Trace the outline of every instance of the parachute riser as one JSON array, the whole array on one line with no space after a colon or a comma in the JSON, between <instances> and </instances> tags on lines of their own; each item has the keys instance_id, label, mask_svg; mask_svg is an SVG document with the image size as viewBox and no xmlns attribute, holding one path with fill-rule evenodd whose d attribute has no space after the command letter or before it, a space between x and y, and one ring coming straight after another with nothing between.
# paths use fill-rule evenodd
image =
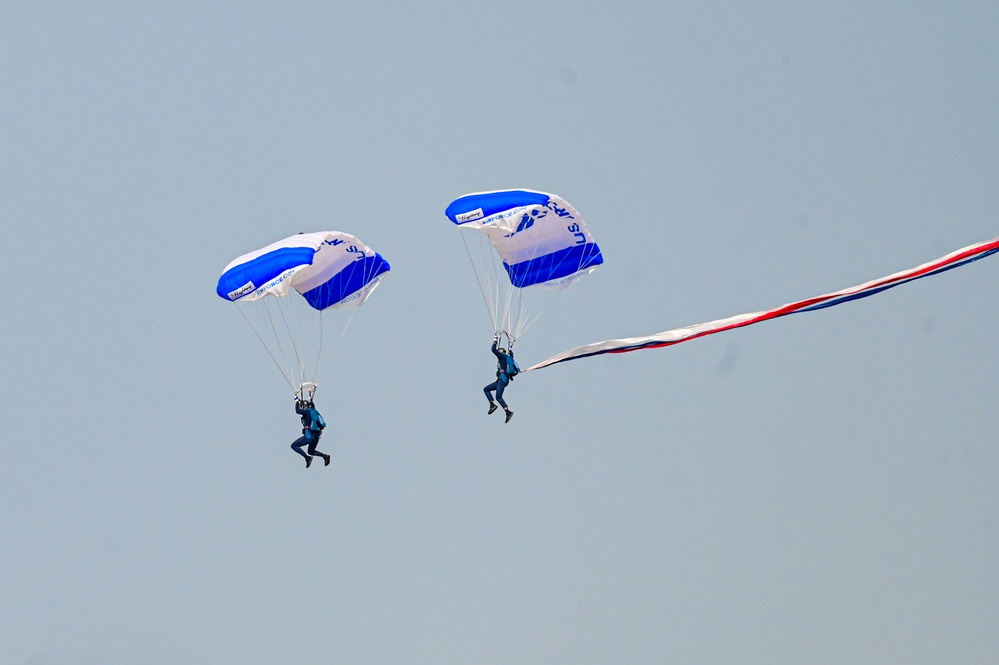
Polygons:
<instances>
[{"instance_id":1,"label":"parachute riser","mask_svg":"<svg viewBox=\"0 0 999 665\"><path fill-rule=\"evenodd\" d=\"M301 384L294 394L297 402L312 401L318 386L318 385L312 382L306 382Z\"/></svg>"},{"instance_id":2,"label":"parachute riser","mask_svg":"<svg viewBox=\"0 0 999 665\"><path fill-rule=\"evenodd\" d=\"M494 338L498 344L502 346L502 338L505 336L507 340L506 348L512 353L513 346L516 340L517 339L504 330L497 330L494 334Z\"/></svg>"}]
</instances>

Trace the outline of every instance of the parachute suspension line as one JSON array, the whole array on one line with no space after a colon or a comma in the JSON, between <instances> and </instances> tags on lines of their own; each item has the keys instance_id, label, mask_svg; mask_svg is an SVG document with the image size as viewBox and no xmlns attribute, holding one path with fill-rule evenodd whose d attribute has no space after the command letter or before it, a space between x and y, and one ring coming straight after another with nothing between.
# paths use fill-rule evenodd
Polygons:
<instances>
[{"instance_id":1,"label":"parachute suspension line","mask_svg":"<svg viewBox=\"0 0 999 665\"><path fill-rule=\"evenodd\" d=\"M322 319L316 319L317 312L310 307L295 307L302 302L295 302L294 296L289 296L284 313L291 329L290 336L295 346L295 359L297 363L298 373L297 380L301 382L310 382L314 380L314 375L323 339L321 327Z\"/></svg>"},{"instance_id":2,"label":"parachute suspension line","mask_svg":"<svg viewBox=\"0 0 999 665\"><path fill-rule=\"evenodd\" d=\"M312 375L310 380L318 382L318 377L322 355L322 350L326 343L327 325L327 318L321 310L314 310L310 308L309 312L310 316L309 328L314 331L318 331L318 340L310 346L316 350L312 358L310 358Z\"/></svg>"},{"instance_id":3,"label":"parachute suspension line","mask_svg":"<svg viewBox=\"0 0 999 665\"><path fill-rule=\"evenodd\" d=\"M488 283L484 286L480 277L479 272L476 267L475 259L473 257L466 238L466 233L461 233L463 243L465 246L473 272L476 276L476 280L478 284L483 297L484 302L494 330L497 328L497 324L496 317L494 313L494 307L490 306L489 300L486 294L491 292Z\"/></svg>"},{"instance_id":4,"label":"parachute suspension line","mask_svg":"<svg viewBox=\"0 0 999 665\"><path fill-rule=\"evenodd\" d=\"M310 306L300 306L305 303L293 295L288 298L284 311L286 319L293 330L290 335L295 351L295 360L298 364L298 380L305 382L317 381L324 350L328 342L327 338L328 318L322 311L315 310Z\"/></svg>"},{"instance_id":5,"label":"parachute suspension line","mask_svg":"<svg viewBox=\"0 0 999 665\"><path fill-rule=\"evenodd\" d=\"M561 292L566 285L545 286L541 284L520 288L511 283L501 257L495 251L489 236L480 228L461 227L460 231L465 248L494 331L507 330L516 338L526 332L537 322L544 310L543 306L558 294L549 294L550 291ZM538 263L552 260L546 249L557 236L535 227L521 232L541 242L532 245L529 255L517 260L533 268ZM546 263L542 269L556 272L569 261L562 257L555 263ZM464 236L470 232L477 237L472 241Z\"/></svg>"},{"instance_id":6,"label":"parachute suspension line","mask_svg":"<svg viewBox=\"0 0 999 665\"><path fill-rule=\"evenodd\" d=\"M298 378L302 381L306 380L310 359L308 351L317 347L319 343L316 339L312 338L308 333L316 330L314 317L317 312L310 307L297 307L297 296L290 293L287 297L279 298L281 317L285 325L294 355L295 368Z\"/></svg>"},{"instance_id":7,"label":"parachute suspension line","mask_svg":"<svg viewBox=\"0 0 999 665\"><path fill-rule=\"evenodd\" d=\"M522 289L515 287L510 281L505 269L502 265L503 261L493 250L487 237L483 244L484 250L488 257L487 265L492 266L496 282L495 302L498 324L494 325L494 329L513 330L515 334L519 334L519 330L524 313L524 304L522 296Z\"/></svg>"},{"instance_id":8,"label":"parachute suspension line","mask_svg":"<svg viewBox=\"0 0 999 665\"><path fill-rule=\"evenodd\" d=\"M294 333L287 321L285 307L286 299L274 296L265 297L261 300L266 304L262 311L266 318L272 331L274 342L279 354L288 364L286 368L287 379L293 386L296 375L295 362L285 350L282 340L287 337L297 358L297 350L294 350ZM275 310L279 314L284 326L284 333L280 332L275 320Z\"/></svg>"},{"instance_id":9,"label":"parachute suspension line","mask_svg":"<svg viewBox=\"0 0 999 665\"><path fill-rule=\"evenodd\" d=\"M525 302L524 289L511 286L507 292L507 297L505 305L505 316L504 320L508 322L510 328L514 334L519 336L524 331L524 322L528 314L528 309Z\"/></svg>"},{"instance_id":10,"label":"parachute suspension line","mask_svg":"<svg viewBox=\"0 0 999 665\"><path fill-rule=\"evenodd\" d=\"M516 312L511 314L511 326L515 335L519 337L526 332L540 316L540 312L532 316L530 302L537 301L537 287L530 286L522 288L511 287L511 304L509 308L513 309L512 298L516 296ZM532 254L526 262L533 264L541 250L541 245L536 245ZM525 233L532 234L530 230Z\"/></svg>"},{"instance_id":11,"label":"parachute suspension line","mask_svg":"<svg viewBox=\"0 0 999 665\"><path fill-rule=\"evenodd\" d=\"M277 350L279 356L285 357L281 342L281 338L275 327L270 307L265 301L263 307L259 309L255 308L251 311L255 312L257 318L260 322L261 326L270 331L270 337ZM240 305L240 311L248 322L263 344L267 351L276 362L278 361L271 352L271 347L260 338L260 334L256 327L246 316L243 307ZM285 368L278 366L282 373L290 384L291 380L290 375Z\"/></svg>"},{"instance_id":12,"label":"parachute suspension line","mask_svg":"<svg viewBox=\"0 0 999 665\"><path fill-rule=\"evenodd\" d=\"M302 377L303 381L310 379L317 380L317 376L319 361L321 357L323 344L325 336L323 326L324 322L324 318L321 311L315 311L310 308L309 313L309 321L305 321L306 327L312 330L318 330L318 340L315 340L312 345L316 350L313 358L306 358L303 362L304 367ZM310 369L307 364L312 363L311 374L307 373L304 369ZM297 338L299 333L295 333Z\"/></svg>"},{"instance_id":13,"label":"parachute suspension line","mask_svg":"<svg viewBox=\"0 0 999 665\"><path fill-rule=\"evenodd\" d=\"M265 297L261 300L266 304L262 311L261 317L265 317L273 335L274 343L280 358L283 358L286 364L285 371L287 376L287 380L293 384L296 377L295 365L286 350L293 337L288 325L280 326L275 313L283 320L284 316L285 299L273 296Z\"/></svg>"},{"instance_id":14,"label":"parachute suspension line","mask_svg":"<svg viewBox=\"0 0 999 665\"><path fill-rule=\"evenodd\" d=\"M328 352L326 360L320 369L319 364L321 357L317 357L317 370L315 376L316 384L328 372L336 357L338 346L334 345L333 349ZM351 312L342 331L338 334L342 345L342 341L346 336L347 331L352 323L360 307L352 307ZM326 321L329 315L340 315L339 311L336 310L328 312L326 316L321 316L321 320ZM334 328L338 328L340 324L336 323ZM330 334L336 333L336 330L331 330ZM324 329L324 336L326 334Z\"/></svg>"},{"instance_id":15,"label":"parachute suspension line","mask_svg":"<svg viewBox=\"0 0 999 665\"><path fill-rule=\"evenodd\" d=\"M501 263L493 252L488 236L483 233L478 235L477 240L480 253L480 258L478 264L481 268L488 292L490 301L489 306L492 325L494 329L504 327L506 323L506 314L503 309L504 283L501 273Z\"/></svg>"},{"instance_id":16,"label":"parachute suspension line","mask_svg":"<svg viewBox=\"0 0 999 665\"><path fill-rule=\"evenodd\" d=\"M317 347L317 351L315 355L315 367L313 375L313 380L318 383L319 362L322 355L323 346L325 339L325 331L324 327L325 319L322 315L322 311L318 311L318 323L319 337Z\"/></svg>"},{"instance_id":17,"label":"parachute suspension line","mask_svg":"<svg viewBox=\"0 0 999 665\"><path fill-rule=\"evenodd\" d=\"M216 294L230 302L237 293L242 295L240 313L291 389L314 386L313 375L321 372L330 352L336 349L335 325L342 322L323 315L316 307L334 309L348 300L360 305L374 289L381 274L390 271L390 266L382 257L349 234L334 230L292 236L239 257L228 265L217 283ZM355 291L345 295L331 290L337 284L355 286ZM267 284L246 294L244 285ZM306 287L310 297L302 298ZM302 290L293 286L297 281Z\"/></svg>"},{"instance_id":18,"label":"parachute suspension line","mask_svg":"<svg viewBox=\"0 0 999 665\"><path fill-rule=\"evenodd\" d=\"M542 312L539 312L525 324L521 327L518 328L518 336L520 336L527 332L541 316Z\"/></svg>"},{"instance_id":19,"label":"parachute suspension line","mask_svg":"<svg viewBox=\"0 0 999 665\"><path fill-rule=\"evenodd\" d=\"M564 289L558 289L551 295L551 299L549 301L549 305L553 305L555 300L561 298L565 291ZM531 326L539 319L543 313L539 311L532 321L530 322L525 330Z\"/></svg>"},{"instance_id":20,"label":"parachute suspension line","mask_svg":"<svg viewBox=\"0 0 999 665\"><path fill-rule=\"evenodd\" d=\"M280 313L284 328L288 335L294 355L294 359L295 367L291 370L294 376L296 368L298 376L302 376L304 371L302 360L296 340L296 332L298 327L289 323L288 314L283 306L283 303L279 303L278 309Z\"/></svg>"},{"instance_id":21,"label":"parachute suspension line","mask_svg":"<svg viewBox=\"0 0 999 665\"><path fill-rule=\"evenodd\" d=\"M290 387L294 390L294 386L284 370L271 351L268 345L264 341L255 327L243 311L237 302L237 308L242 316L256 336L279 371Z\"/></svg>"},{"instance_id":22,"label":"parachute suspension line","mask_svg":"<svg viewBox=\"0 0 999 665\"><path fill-rule=\"evenodd\" d=\"M344 337L351 324L355 317L358 310L358 308L354 307L351 312L350 316L341 334L341 337Z\"/></svg>"}]
</instances>

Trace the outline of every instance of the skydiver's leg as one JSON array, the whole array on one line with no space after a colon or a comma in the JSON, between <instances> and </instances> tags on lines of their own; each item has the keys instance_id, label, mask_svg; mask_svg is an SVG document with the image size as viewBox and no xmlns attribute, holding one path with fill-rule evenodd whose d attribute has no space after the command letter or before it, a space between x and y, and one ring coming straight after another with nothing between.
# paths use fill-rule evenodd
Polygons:
<instances>
[{"instance_id":1,"label":"skydiver's leg","mask_svg":"<svg viewBox=\"0 0 999 665\"><path fill-rule=\"evenodd\" d=\"M329 454L322 453L316 449L319 440L318 436L309 443L308 451L309 455L317 456L317 455L323 458L325 466L329 466L331 458Z\"/></svg>"},{"instance_id":2,"label":"skydiver's leg","mask_svg":"<svg viewBox=\"0 0 999 665\"><path fill-rule=\"evenodd\" d=\"M304 436L301 436L295 439L295 443L291 444L291 449L303 457L307 463L309 461L309 457L306 453L302 448L309 442L306 441Z\"/></svg>"},{"instance_id":3,"label":"skydiver's leg","mask_svg":"<svg viewBox=\"0 0 999 665\"><path fill-rule=\"evenodd\" d=\"M489 402L489 408L486 414L490 414L494 413L497 408L496 404L491 393L498 388L499 384L499 380L489 385L484 388L484 392Z\"/></svg>"},{"instance_id":4,"label":"skydiver's leg","mask_svg":"<svg viewBox=\"0 0 999 665\"><path fill-rule=\"evenodd\" d=\"M513 415L513 413L502 398L502 393L504 392L505 388L509 382L509 378L505 376L500 377L500 385L497 391L497 398L501 405L502 405L505 412L505 423L509 423Z\"/></svg>"},{"instance_id":5,"label":"skydiver's leg","mask_svg":"<svg viewBox=\"0 0 999 665\"><path fill-rule=\"evenodd\" d=\"M484 392L491 405L494 400L491 394L495 390L495 401L498 401L501 406L507 410L507 406L502 396L506 383L501 380L503 379L498 379L495 382L485 387Z\"/></svg>"},{"instance_id":6,"label":"skydiver's leg","mask_svg":"<svg viewBox=\"0 0 999 665\"><path fill-rule=\"evenodd\" d=\"M508 405L503 398L503 394L508 381L505 377L501 377L495 382L496 388L496 400L505 411L509 411Z\"/></svg>"},{"instance_id":7,"label":"skydiver's leg","mask_svg":"<svg viewBox=\"0 0 999 665\"><path fill-rule=\"evenodd\" d=\"M323 456L324 454L316 449L317 443L318 445L319 438L316 438L309 442L307 451L309 455L316 455Z\"/></svg>"}]
</instances>

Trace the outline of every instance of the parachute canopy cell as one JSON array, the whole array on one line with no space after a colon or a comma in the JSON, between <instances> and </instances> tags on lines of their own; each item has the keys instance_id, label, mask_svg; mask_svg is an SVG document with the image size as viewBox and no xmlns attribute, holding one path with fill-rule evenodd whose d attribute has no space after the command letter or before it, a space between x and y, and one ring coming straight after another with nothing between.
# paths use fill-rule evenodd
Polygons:
<instances>
[{"instance_id":1,"label":"parachute canopy cell","mask_svg":"<svg viewBox=\"0 0 999 665\"><path fill-rule=\"evenodd\" d=\"M360 305L368 298L390 267L386 260L350 234L334 231L322 231L295 235L236 258L225 269L218 282L217 293L221 298L235 302L253 301L271 295L282 297L288 295L292 289L302 295L311 307L317 310Z\"/></svg>"},{"instance_id":2,"label":"parachute canopy cell","mask_svg":"<svg viewBox=\"0 0 999 665\"><path fill-rule=\"evenodd\" d=\"M446 208L445 215L455 224L463 228L474 228L485 233L501 260L511 284L517 289L538 285L553 287L566 286L580 276L591 271L604 262L600 249L594 241L579 213L568 203L557 195L531 190L502 190L469 194L456 199Z\"/></svg>"}]
</instances>

